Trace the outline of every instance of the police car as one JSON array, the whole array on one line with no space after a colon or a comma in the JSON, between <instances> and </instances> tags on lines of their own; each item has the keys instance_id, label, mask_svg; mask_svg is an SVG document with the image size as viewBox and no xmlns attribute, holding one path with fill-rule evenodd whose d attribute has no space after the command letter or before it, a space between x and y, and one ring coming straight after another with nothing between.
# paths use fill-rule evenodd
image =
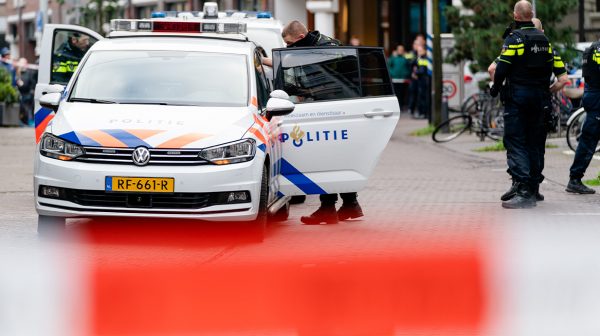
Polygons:
<instances>
[{"instance_id":1,"label":"police car","mask_svg":"<svg viewBox=\"0 0 600 336\"><path fill-rule=\"evenodd\" d=\"M66 218L104 216L190 218L214 221L245 221L262 234L269 214L286 218L289 196L358 191L364 187L394 129L399 117L399 107L393 91L382 49L357 47L273 49L274 87L269 83L255 43L248 39L245 23L233 20L184 17L141 20L112 20L110 37L104 39L86 28L67 25L49 25L45 28L41 50L39 82L35 92L42 107L35 114L37 149L34 171L35 205L39 215L38 228L63 226ZM87 52L67 84L52 81L53 54L73 31L98 40Z\"/></svg>"}]
</instances>

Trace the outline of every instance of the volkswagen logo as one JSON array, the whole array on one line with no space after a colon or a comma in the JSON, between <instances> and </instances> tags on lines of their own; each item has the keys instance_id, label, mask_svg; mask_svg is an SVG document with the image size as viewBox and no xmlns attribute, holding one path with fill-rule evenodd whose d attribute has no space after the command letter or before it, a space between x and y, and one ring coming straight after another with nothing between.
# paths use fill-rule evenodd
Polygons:
<instances>
[{"instance_id":1,"label":"volkswagen logo","mask_svg":"<svg viewBox=\"0 0 600 336\"><path fill-rule=\"evenodd\" d=\"M149 162L150 158L150 154L149 150L145 147L138 147L133 151L132 155L132 159L133 163L139 166L143 166L147 164Z\"/></svg>"}]
</instances>

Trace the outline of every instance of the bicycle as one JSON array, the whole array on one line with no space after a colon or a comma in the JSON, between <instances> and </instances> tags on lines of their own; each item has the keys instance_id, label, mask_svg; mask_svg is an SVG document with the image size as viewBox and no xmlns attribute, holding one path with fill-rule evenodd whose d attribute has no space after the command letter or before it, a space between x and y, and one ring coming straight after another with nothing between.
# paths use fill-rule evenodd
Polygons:
<instances>
[{"instance_id":1,"label":"bicycle","mask_svg":"<svg viewBox=\"0 0 600 336\"><path fill-rule=\"evenodd\" d=\"M502 139L504 126L503 119L503 111L498 99L490 96L487 92L481 92L473 95L466 100L461 107L461 114L456 116L451 117L436 127L432 134L433 141L439 143L451 141L459 136L468 130L470 133L474 133L479 136L480 140L484 141L486 136L495 141Z\"/></svg>"},{"instance_id":2,"label":"bicycle","mask_svg":"<svg viewBox=\"0 0 600 336\"><path fill-rule=\"evenodd\" d=\"M584 108L582 107L573 113L567 122L566 138L568 146L572 151L576 151L579 140L581 136L582 130L586 120L587 114ZM596 148L595 152L600 152L600 143Z\"/></svg>"}]
</instances>

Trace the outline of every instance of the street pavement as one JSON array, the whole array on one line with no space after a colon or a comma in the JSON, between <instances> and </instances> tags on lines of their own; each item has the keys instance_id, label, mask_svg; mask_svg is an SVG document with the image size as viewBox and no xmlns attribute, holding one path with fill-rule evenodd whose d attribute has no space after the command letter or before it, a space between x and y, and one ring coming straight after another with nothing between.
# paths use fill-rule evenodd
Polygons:
<instances>
[{"instance_id":1,"label":"street pavement","mask_svg":"<svg viewBox=\"0 0 600 336\"><path fill-rule=\"evenodd\" d=\"M27 314L0 315L0 334L64 335L68 334L323 335L599 335L600 291L596 288L600 280L600 230L596 224L600 215L600 195L571 195L564 191L572 158L562 137L548 140L559 148L547 148L545 178L541 191L547 199L528 211L501 209L500 195L510 186L504 152L477 152L473 150L493 143L465 134L450 143L436 144L428 137L409 136L410 131L424 127L427 123L403 116L366 189L358 194L366 217L333 225L303 226L298 219L318 208L318 197L309 197L305 204L294 205L288 221L271 224L264 243L249 243L234 225L180 221L115 219L70 221L63 237L38 237L32 190L33 130L29 128L0 128L0 143L5 152L0 164L0 298L0 312L17 307ZM600 160L593 160L585 178L593 178L600 169ZM74 324L73 311L85 316Z\"/></svg>"}]
</instances>

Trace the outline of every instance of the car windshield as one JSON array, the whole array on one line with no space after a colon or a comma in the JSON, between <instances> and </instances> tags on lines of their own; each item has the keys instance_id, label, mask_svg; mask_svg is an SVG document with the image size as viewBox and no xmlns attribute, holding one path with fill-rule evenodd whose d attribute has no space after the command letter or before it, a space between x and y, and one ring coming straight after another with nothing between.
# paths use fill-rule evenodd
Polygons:
<instances>
[{"instance_id":1,"label":"car windshield","mask_svg":"<svg viewBox=\"0 0 600 336\"><path fill-rule=\"evenodd\" d=\"M246 106L248 101L248 92L247 63L244 55L180 51L96 51L91 53L78 75L69 100L94 103L103 102L138 104L186 105L209 106Z\"/></svg>"}]
</instances>

